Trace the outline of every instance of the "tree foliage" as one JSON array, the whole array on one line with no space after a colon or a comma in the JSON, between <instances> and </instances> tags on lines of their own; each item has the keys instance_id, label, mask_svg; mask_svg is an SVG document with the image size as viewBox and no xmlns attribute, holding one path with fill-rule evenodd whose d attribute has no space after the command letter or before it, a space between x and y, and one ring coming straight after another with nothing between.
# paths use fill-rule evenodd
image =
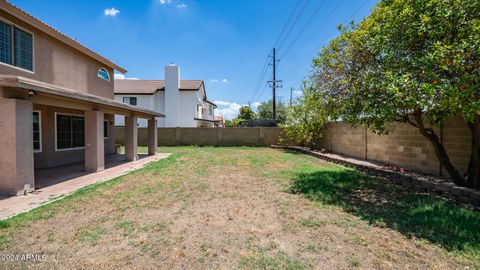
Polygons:
<instances>
[{"instance_id":1,"label":"tree foliage","mask_svg":"<svg viewBox=\"0 0 480 270\"><path fill-rule=\"evenodd\" d=\"M269 101L263 102L257 107L257 118L262 119L273 119L273 101L271 100L267 100ZM281 123L285 122L286 118L287 118L288 110L287 106L282 102L277 102L276 107L276 119Z\"/></svg>"},{"instance_id":2,"label":"tree foliage","mask_svg":"<svg viewBox=\"0 0 480 270\"><path fill-rule=\"evenodd\" d=\"M254 118L255 116L255 114L252 109L248 106L242 106L239 110L239 114L237 118L240 119L245 120L249 120Z\"/></svg>"},{"instance_id":3,"label":"tree foliage","mask_svg":"<svg viewBox=\"0 0 480 270\"><path fill-rule=\"evenodd\" d=\"M334 104L336 110L334 115L351 124L363 124L376 133L388 133L392 128L392 123L397 121L411 124L418 129L420 133L430 141L440 162L456 185L480 188L480 16L480 0L382 0L367 18L358 24L352 24L347 27L340 27L341 34L322 49L318 58L314 60L315 87L330 104ZM467 123L472 133L472 151L470 164L467 172L464 176L453 166L441 141L432 126L442 124L453 115L462 115Z\"/></svg>"},{"instance_id":4,"label":"tree foliage","mask_svg":"<svg viewBox=\"0 0 480 270\"><path fill-rule=\"evenodd\" d=\"M328 119L327 104L324 103L324 99L319 97L319 92L314 89L311 84L305 82L302 90L303 95L294 102L289 108L285 123L281 126L284 128L284 134L282 140L285 142L293 142L300 145L307 146L313 149L318 146L323 135Z\"/></svg>"}]
</instances>

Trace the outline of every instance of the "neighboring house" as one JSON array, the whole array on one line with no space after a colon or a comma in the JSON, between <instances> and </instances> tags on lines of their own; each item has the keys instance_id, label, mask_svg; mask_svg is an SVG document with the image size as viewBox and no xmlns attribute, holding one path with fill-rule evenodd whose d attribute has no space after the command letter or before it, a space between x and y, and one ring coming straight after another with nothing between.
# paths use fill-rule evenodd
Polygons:
<instances>
[{"instance_id":1,"label":"neighboring house","mask_svg":"<svg viewBox=\"0 0 480 270\"><path fill-rule=\"evenodd\" d=\"M208 100L206 93L204 82L200 80L180 80L180 70L178 66L172 64L165 67L165 76L166 80L115 80L115 100L119 102L123 102L128 104L166 113L166 118L157 118L158 127L213 127L215 123L214 118L214 110L217 106ZM115 117L115 126L123 126L124 122L123 117ZM144 121L139 121L139 127L145 127L147 123Z\"/></svg>"},{"instance_id":2,"label":"neighboring house","mask_svg":"<svg viewBox=\"0 0 480 270\"><path fill-rule=\"evenodd\" d=\"M215 116L214 118L216 128L217 127L225 127L225 122L223 116Z\"/></svg>"},{"instance_id":3,"label":"neighboring house","mask_svg":"<svg viewBox=\"0 0 480 270\"><path fill-rule=\"evenodd\" d=\"M137 160L137 117L151 119L149 127L149 153L154 155L156 147L156 124L155 117L162 117L162 113L114 101L114 85L113 80L114 70L125 74L126 70L94 52L4 0L0 0L0 170L0 194L13 195L29 191L35 187L35 170L83 162L87 172L96 172L105 169L105 155L114 153L114 115L126 115L126 160Z\"/></svg>"}]
</instances>

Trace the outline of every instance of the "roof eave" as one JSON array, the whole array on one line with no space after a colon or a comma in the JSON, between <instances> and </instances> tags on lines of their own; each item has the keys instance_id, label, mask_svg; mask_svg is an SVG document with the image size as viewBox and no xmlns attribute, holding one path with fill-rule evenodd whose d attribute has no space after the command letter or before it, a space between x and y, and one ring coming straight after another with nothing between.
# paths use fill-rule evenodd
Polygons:
<instances>
[{"instance_id":1,"label":"roof eave","mask_svg":"<svg viewBox=\"0 0 480 270\"><path fill-rule=\"evenodd\" d=\"M124 74L128 71L120 66L115 64L109 60L91 50L69 37L50 26L36 18L14 5L4 0L0 0L0 8L6 12L43 32L44 32L58 40L97 60L98 61Z\"/></svg>"},{"instance_id":2,"label":"roof eave","mask_svg":"<svg viewBox=\"0 0 480 270\"><path fill-rule=\"evenodd\" d=\"M5 75L0 75L0 86L9 87L16 87L36 91L40 93L72 99L90 103L94 103L109 107L113 107L148 115L159 117L165 117L164 113L157 112L139 107L117 102L113 100L80 92L59 86L50 84L35 80L19 76Z\"/></svg>"}]
</instances>

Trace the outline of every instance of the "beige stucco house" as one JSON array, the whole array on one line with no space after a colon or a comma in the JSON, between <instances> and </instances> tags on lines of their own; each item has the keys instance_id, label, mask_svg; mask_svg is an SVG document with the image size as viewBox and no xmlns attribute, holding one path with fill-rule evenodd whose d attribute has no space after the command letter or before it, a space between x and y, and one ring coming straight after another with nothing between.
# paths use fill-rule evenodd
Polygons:
<instances>
[{"instance_id":1,"label":"beige stucco house","mask_svg":"<svg viewBox=\"0 0 480 270\"><path fill-rule=\"evenodd\" d=\"M149 154L155 154L157 139L155 117L164 117L164 114L151 110L114 101L114 71L125 73L125 69L113 63L4 0L0 0L0 195L15 195L35 188L35 170L75 163L84 162L86 172L96 172L105 169L105 155L114 154L114 115L125 115L126 159L132 161L137 160L137 118L148 119L149 137Z\"/></svg>"}]
</instances>

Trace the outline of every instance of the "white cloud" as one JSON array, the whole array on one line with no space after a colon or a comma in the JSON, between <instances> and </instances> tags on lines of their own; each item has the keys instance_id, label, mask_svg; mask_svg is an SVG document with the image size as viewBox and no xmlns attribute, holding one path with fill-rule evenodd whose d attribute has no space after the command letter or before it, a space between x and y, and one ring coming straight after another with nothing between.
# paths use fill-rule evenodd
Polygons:
<instances>
[{"instance_id":1,"label":"white cloud","mask_svg":"<svg viewBox=\"0 0 480 270\"><path fill-rule=\"evenodd\" d=\"M188 5L184 3L180 3L182 4L177 5L177 8L181 9L185 9L189 6Z\"/></svg>"},{"instance_id":2,"label":"white cloud","mask_svg":"<svg viewBox=\"0 0 480 270\"><path fill-rule=\"evenodd\" d=\"M257 101L258 102L255 102L251 105L253 110L257 110L258 106L262 105L261 104L261 103Z\"/></svg>"},{"instance_id":3,"label":"white cloud","mask_svg":"<svg viewBox=\"0 0 480 270\"><path fill-rule=\"evenodd\" d=\"M114 79L117 80L140 80L137 78L127 77L123 74L117 73L114 74Z\"/></svg>"},{"instance_id":4,"label":"white cloud","mask_svg":"<svg viewBox=\"0 0 480 270\"><path fill-rule=\"evenodd\" d=\"M216 83L221 82L226 84L229 83L229 80L225 78L220 80L220 79L213 78L208 81L211 83Z\"/></svg>"},{"instance_id":5,"label":"white cloud","mask_svg":"<svg viewBox=\"0 0 480 270\"><path fill-rule=\"evenodd\" d=\"M104 14L105 16L109 16L113 17L117 16L120 12L119 10L113 7L111 8L107 8L104 10Z\"/></svg>"},{"instance_id":6,"label":"white cloud","mask_svg":"<svg viewBox=\"0 0 480 270\"><path fill-rule=\"evenodd\" d=\"M299 90L295 90L294 92L293 90L293 94L297 96L301 96L303 93L303 92Z\"/></svg>"},{"instance_id":7,"label":"white cloud","mask_svg":"<svg viewBox=\"0 0 480 270\"><path fill-rule=\"evenodd\" d=\"M234 102L224 101L214 101L214 102L218 107L219 108L215 109L215 114L223 116L225 120L231 120L237 117L239 113L239 109L243 106L245 106Z\"/></svg>"},{"instance_id":8,"label":"white cloud","mask_svg":"<svg viewBox=\"0 0 480 270\"><path fill-rule=\"evenodd\" d=\"M160 0L160 4L164 5L165 4L169 4L173 1L171 0Z\"/></svg>"}]
</instances>

